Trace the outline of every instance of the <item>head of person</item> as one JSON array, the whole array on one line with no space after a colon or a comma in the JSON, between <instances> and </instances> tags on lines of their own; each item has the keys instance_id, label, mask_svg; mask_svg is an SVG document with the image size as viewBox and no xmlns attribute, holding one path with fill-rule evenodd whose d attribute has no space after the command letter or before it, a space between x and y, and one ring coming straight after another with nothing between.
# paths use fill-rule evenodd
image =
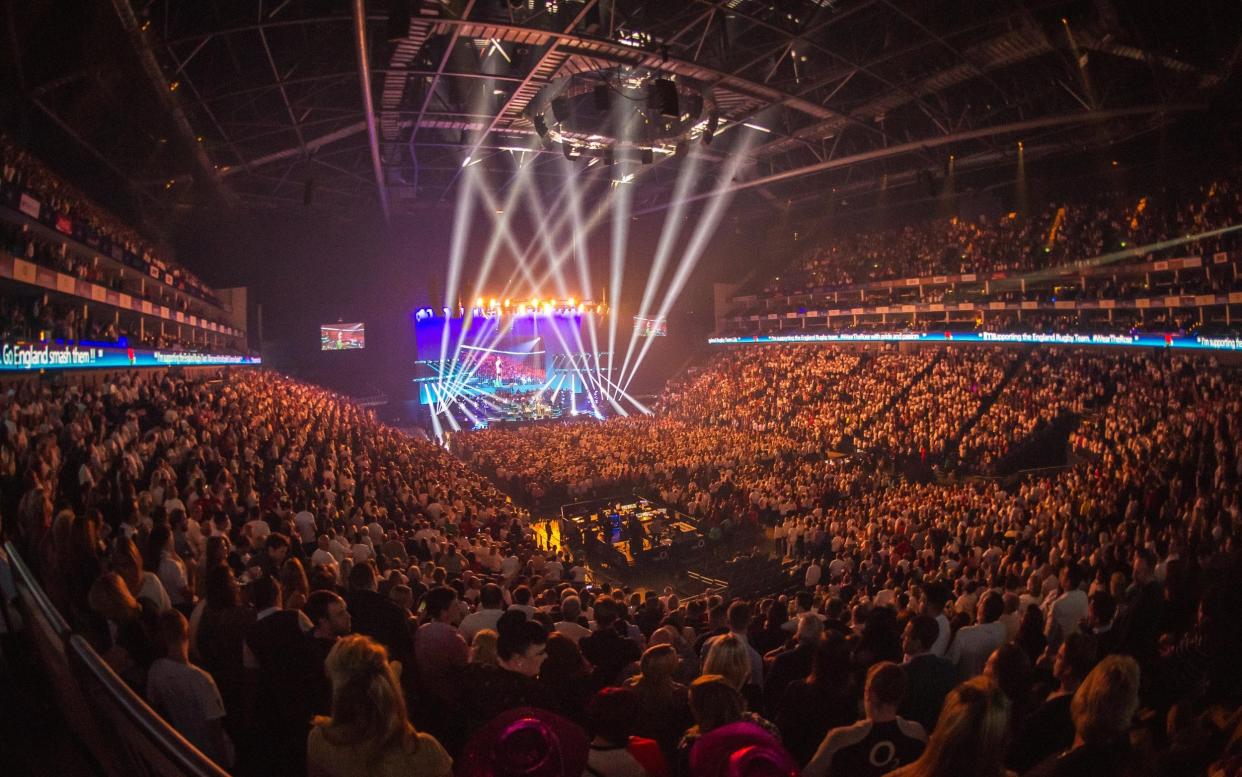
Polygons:
<instances>
[{"instance_id":1,"label":"head of person","mask_svg":"<svg viewBox=\"0 0 1242 777\"><path fill-rule=\"evenodd\" d=\"M223 564L208 568L205 578L205 596L208 608L218 610L234 607L240 605L240 587L230 568Z\"/></svg>"},{"instance_id":2,"label":"head of person","mask_svg":"<svg viewBox=\"0 0 1242 777\"><path fill-rule=\"evenodd\" d=\"M278 564L282 564L287 556L290 545L290 541L284 534L277 532L273 532L267 536L264 543L267 554L272 560Z\"/></svg>"},{"instance_id":3,"label":"head of person","mask_svg":"<svg viewBox=\"0 0 1242 777\"><path fill-rule=\"evenodd\" d=\"M325 660L325 668L332 686L332 716L315 718L314 725L320 727L325 738L333 744L356 747L365 757L375 758L398 747L408 747L417 742L414 729L408 719L405 701L397 675L390 664L385 647L363 635L350 635L339 638Z\"/></svg>"},{"instance_id":4,"label":"head of person","mask_svg":"<svg viewBox=\"0 0 1242 777\"><path fill-rule=\"evenodd\" d=\"M599 690L587 705L588 730L596 739L608 744L621 745L627 744L639 714L639 702L637 694L629 689L617 687L609 687Z\"/></svg>"},{"instance_id":5,"label":"head of person","mask_svg":"<svg viewBox=\"0 0 1242 777\"><path fill-rule=\"evenodd\" d=\"M498 585L492 583L488 583L481 588L479 598L480 605L482 609L497 610L502 608L503 604L503 593L501 589Z\"/></svg>"},{"instance_id":6,"label":"head of person","mask_svg":"<svg viewBox=\"0 0 1242 777\"><path fill-rule=\"evenodd\" d=\"M543 626L536 622L527 619L523 611L509 610L497 622L498 639L497 648L498 663L500 667L532 678L537 677L547 654L548 635Z\"/></svg>"},{"instance_id":7,"label":"head of person","mask_svg":"<svg viewBox=\"0 0 1242 777\"><path fill-rule=\"evenodd\" d=\"M736 633L745 633L749 627L752 619L752 611L750 605L743 601L735 601L729 606L727 617L730 630Z\"/></svg>"},{"instance_id":8,"label":"head of person","mask_svg":"<svg viewBox=\"0 0 1242 777\"><path fill-rule=\"evenodd\" d=\"M673 679L679 665L680 660L675 648L667 643L649 647L642 655L640 662L640 674L637 681L638 685L645 688L660 689L672 689Z\"/></svg>"},{"instance_id":9,"label":"head of person","mask_svg":"<svg viewBox=\"0 0 1242 777\"><path fill-rule=\"evenodd\" d=\"M904 697L907 683L905 673L902 667L896 663L884 661L873 665L867 672L864 690L864 705L869 718L890 718L896 715L896 711Z\"/></svg>"},{"instance_id":10,"label":"head of person","mask_svg":"<svg viewBox=\"0 0 1242 777\"><path fill-rule=\"evenodd\" d=\"M577 644L571 639L559 633L553 632L548 634L545 648L546 652L546 657L540 669L541 677L555 680L579 677L585 674L588 667Z\"/></svg>"},{"instance_id":11,"label":"head of person","mask_svg":"<svg viewBox=\"0 0 1242 777\"><path fill-rule=\"evenodd\" d=\"M942 612L950 597L949 589L944 585L940 583L931 583L924 588L924 614L934 618Z\"/></svg>"},{"instance_id":12,"label":"head of person","mask_svg":"<svg viewBox=\"0 0 1242 777\"><path fill-rule=\"evenodd\" d=\"M700 734L705 734L721 726L740 720L745 710L745 702L741 694L730 682L720 675L704 674L694 680L689 689L689 705Z\"/></svg>"},{"instance_id":13,"label":"head of person","mask_svg":"<svg viewBox=\"0 0 1242 777\"><path fill-rule=\"evenodd\" d=\"M280 568L280 580L283 590L290 594L297 592L305 594L309 591L309 582L301 561L297 558L286 558Z\"/></svg>"},{"instance_id":14,"label":"head of person","mask_svg":"<svg viewBox=\"0 0 1242 777\"><path fill-rule=\"evenodd\" d=\"M477 631L471 644L469 658L470 663L492 666L498 666L497 646L498 640L498 633L490 628Z\"/></svg>"},{"instance_id":15,"label":"head of person","mask_svg":"<svg viewBox=\"0 0 1242 777\"><path fill-rule=\"evenodd\" d=\"M730 633L715 640L709 650L703 669L703 673L724 676L739 692L749 679L751 668L751 661L747 644L737 635Z\"/></svg>"},{"instance_id":16,"label":"head of person","mask_svg":"<svg viewBox=\"0 0 1242 777\"><path fill-rule=\"evenodd\" d=\"M836 631L827 633L819 643L812 658L812 670L807 682L836 696L844 694L852 685L853 666L850 644Z\"/></svg>"},{"instance_id":17,"label":"head of person","mask_svg":"<svg viewBox=\"0 0 1242 777\"><path fill-rule=\"evenodd\" d=\"M158 632L166 653L170 657L180 657L184 659L188 656L189 636L188 621L180 612L174 609L169 609L158 616Z\"/></svg>"},{"instance_id":18,"label":"head of person","mask_svg":"<svg viewBox=\"0 0 1242 777\"><path fill-rule=\"evenodd\" d=\"M801 616L799 619L795 636L798 643L802 645L814 645L821 639L824 631L823 622L818 615L808 613Z\"/></svg>"},{"instance_id":19,"label":"head of person","mask_svg":"<svg viewBox=\"0 0 1242 777\"><path fill-rule=\"evenodd\" d=\"M903 632L902 643L903 652L908 656L913 656L929 652L934 645L939 635L939 625L933 617L926 615L917 615L909 620Z\"/></svg>"},{"instance_id":20,"label":"head of person","mask_svg":"<svg viewBox=\"0 0 1242 777\"><path fill-rule=\"evenodd\" d=\"M351 591L376 591L378 582L376 569L372 562L368 561L354 565L349 571L348 576L349 587Z\"/></svg>"},{"instance_id":21,"label":"head of person","mask_svg":"<svg viewBox=\"0 0 1242 777\"><path fill-rule=\"evenodd\" d=\"M457 617L458 613L457 601L458 595L455 589L447 586L439 586L430 590L424 597L426 618L428 622L439 622L452 624Z\"/></svg>"},{"instance_id":22,"label":"head of person","mask_svg":"<svg viewBox=\"0 0 1242 777\"><path fill-rule=\"evenodd\" d=\"M352 619L344 599L334 592L325 590L316 590L309 595L303 610L314 626L314 635L321 638L331 638L343 636L350 633L352 626Z\"/></svg>"},{"instance_id":23,"label":"head of person","mask_svg":"<svg viewBox=\"0 0 1242 777\"><path fill-rule=\"evenodd\" d=\"M1009 703L1004 693L994 681L981 674L957 686L946 698L935 728L922 755L910 765L904 777L957 777L962 774L977 777L1000 777L1006 773L1003 762L1009 722Z\"/></svg>"},{"instance_id":24,"label":"head of person","mask_svg":"<svg viewBox=\"0 0 1242 777\"><path fill-rule=\"evenodd\" d=\"M575 622L582 612L581 601L577 596L570 595L562 599L560 607L563 621Z\"/></svg>"},{"instance_id":25,"label":"head of person","mask_svg":"<svg viewBox=\"0 0 1242 777\"><path fill-rule=\"evenodd\" d=\"M998 620L1004 613L1004 606L1003 595L995 591L989 591L979 602L977 615L979 623L984 624L992 623Z\"/></svg>"},{"instance_id":26,"label":"head of person","mask_svg":"<svg viewBox=\"0 0 1242 777\"><path fill-rule=\"evenodd\" d=\"M131 622L141 615L141 607L130 591L124 579L116 571L103 574L93 583L88 593L88 605L93 612L113 624L121 624Z\"/></svg>"},{"instance_id":27,"label":"head of person","mask_svg":"<svg viewBox=\"0 0 1242 777\"><path fill-rule=\"evenodd\" d=\"M1127 734L1139 703L1140 670L1136 661L1129 656L1109 655L1099 662L1087 675L1075 693L1071 703L1071 715L1075 728L1077 740L1086 743L1114 741Z\"/></svg>"},{"instance_id":28,"label":"head of person","mask_svg":"<svg viewBox=\"0 0 1242 777\"><path fill-rule=\"evenodd\" d=\"M413 606L414 602L414 597L413 590L402 582L391 587L388 592L388 598L400 607L404 612L408 614Z\"/></svg>"},{"instance_id":29,"label":"head of person","mask_svg":"<svg viewBox=\"0 0 1242 777\"><path fill-rule=\"evenodd\" d=\"M984 673L998 684L1012 702L1017 702L1025 698L1029 691L1032 668L1031 662L1025 651L1015 643L1010 642L1002 645L993 651L985 664Z\"/></svg>"},{"instance_id":30,"label":"head of person","mask_svg":"<svg viewBox=\"0 0 1242 777\"><path fill-rule=\"evenodd\" d=\"M1053 664L1053 675L1063 690L1072 691L1077 689L1095 664L1097 649L1096 640L1090 635L1083 632L1075 632L1067 636L1058 649Z\"/></svg>"},{"instance_id":31,"label":"head of person","mask_svg":"<svg viewBox=\"0 0 1242 777\"><path fill-rule=\"evenodd\" d=\"M1134 552L1133 567L1132 571L1134 582L1141 585L1151 582L1154 578L1156 562L1155 554L1146 548L1139 548Z\"/></svg>"}]
</instances>

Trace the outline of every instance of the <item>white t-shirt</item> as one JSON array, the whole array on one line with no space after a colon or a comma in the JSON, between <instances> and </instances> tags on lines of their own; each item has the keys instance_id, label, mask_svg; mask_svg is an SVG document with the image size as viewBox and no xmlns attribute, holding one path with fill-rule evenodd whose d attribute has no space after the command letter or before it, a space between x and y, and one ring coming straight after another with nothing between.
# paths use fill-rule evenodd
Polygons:
<instances>
[{"instance_id":1,"label":"white t-shirt","mask_svg":"<svg viewBox=\"0 0 1242 777\"><path fill-rule=\"evenodd\" d=\"M147 682L147 698L155 709L183 736L206 755L225 767L233 764L233 747L226 734L222 734L224 751L220 751L212 737L210 723L225 717L225 710L217 687L210 675L198 667L165 658L154 660L149 670Z\"/></svg>"}]
</instances>

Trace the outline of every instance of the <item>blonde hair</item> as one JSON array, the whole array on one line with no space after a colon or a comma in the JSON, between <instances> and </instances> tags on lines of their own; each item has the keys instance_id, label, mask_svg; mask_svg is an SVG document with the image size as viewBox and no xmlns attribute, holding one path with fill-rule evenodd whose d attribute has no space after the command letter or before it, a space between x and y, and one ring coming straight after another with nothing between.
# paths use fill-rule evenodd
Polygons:
<instances>
[{"instance_id":1,"label":"blonde hair","mask_svg":"<svg viewBox=\"0 0 1242 777\"><path fill-rule=\"evenodd\" d=\"M914 762L891 773L889 777L957 777L962 774L977 777L999 777L1005 773L1003 758L1007 737L1009 714L1009 703L1004 693L992 679L981 675L959 685L947 696L935 728L922 755Z\"/></svg>"},{"instance_id":2,"label":"blonde hair","mask_svg":"<svg viewBox=\"0 0 1242 777\"><path fill-rule=\"evenodd\" d=\"M1139 704L1140 669L1136 661L1129 656L1109 655L1104 658L1086 677L1074 695L1071 704L1071 714L1077 735L1085 741L1097 741L1121 735L1128 731Z\"/></svg>"},{"instance_id":3,"label":"blonde hair","mask_svg":"<svg viewBox=\"0 0 1242 777\"><path fill-rule=\"evenodd\" d=\"M469 659L471 663L498 666L498 655L497 651L498 633L491 629L483 629L475 633L471 646Z\"/></svg>"},{"instance_id":4,"label":"blonde hair","mask_svg":"<svg viewBox=\"0 0 1242 777\"><path fill-rule=\"evenodd\" d=\"M751 667L749 652L746 644L734 634L727 634L716 640L712 645L705 660L703 670L704 674L722 675L735 689L740 691L749 678Z\"/></svg>"},{"instance_id":5,"label":"blonde hair","mask_svg":"<svg viewBox=\"0 0 1242 777\"><path fill-rule=\"evenodd\" d=\"M679 657L676 651L671 645L665 644L651 646L642 654L640 662L640 673L635 679L634 685L654 687L660 687L671 686L673 677L678 668Z\"/></svg>"},{"instance_id":6,"label":"blonde hair","mask_svg":"<svg viewBox=\"0 0 1242 777\"><path fill-rule=\"evenodd\" d=\"M369 762L380 761L388 751L398 747L412 753L417 747L418 741L415 729L409 721L403 693L396 674L388 660L387 651L382 645L363 635L350 635L339 638L326 657L325 668L332 685L332 717L316 717L312 724L320 729L325 739L332 744L358 748Z\"/></svg>"}]
</instances>

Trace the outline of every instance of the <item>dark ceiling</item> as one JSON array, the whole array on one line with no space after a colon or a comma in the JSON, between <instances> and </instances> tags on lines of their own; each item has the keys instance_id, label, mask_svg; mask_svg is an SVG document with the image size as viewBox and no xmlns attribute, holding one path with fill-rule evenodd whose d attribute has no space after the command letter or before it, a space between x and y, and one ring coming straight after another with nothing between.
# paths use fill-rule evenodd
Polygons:
<instances>
[{"instance_id":1,"label":"dark ceiling","mask_svg":"<svg viewBox=\"0 0 1242 777\"><path fill-rule=\"evenodd\" d=\"M755 138L734 180L754 203L784 203L837 187L856 189L913 182L944 167L950 153L961 171L1009 163L1020 139L1030 160L1107 145L1212 111L1242 58L1240 4L1229 0L1177 3L1125 3L1114 0L981 0L527 0L371 1L364 7L375 136L368 131L360 75L353 2L335 0L9 0L7 20L12 66L4 80L7 128L33 144L65 149L64 164L93 165L137 201L192 208L208 203L257 211L313 205L338 214L387 207L397 216L450 202L468 159L512 181L514 148L531 148L536 181L550 190L585 165L567 166L558 147L540 141L531 116L541 90L568 75L624 66L639 67L708 88L725 132L709 147L696 142L689 155L719 163L730 146L729 133L768 131ZM686 156L661 155L640 170L633 205L639 211L663 208Z\"/></svg>"}]
</instances>

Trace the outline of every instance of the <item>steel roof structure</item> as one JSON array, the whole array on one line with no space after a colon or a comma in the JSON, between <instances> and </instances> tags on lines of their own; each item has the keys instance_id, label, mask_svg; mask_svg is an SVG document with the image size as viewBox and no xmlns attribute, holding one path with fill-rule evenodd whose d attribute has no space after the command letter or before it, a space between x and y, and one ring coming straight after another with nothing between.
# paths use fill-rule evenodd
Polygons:
<instances>
[{"instance_id":1,"label":"steel roof structure","mask_svg":"<svg viewBox=\"0 0 1242 777\"><path fill-rule=\"evenodd\" d=\"M729 146L729 132L763 132L734 183L771 202L784 202L839 186L872 186L942 169L950 153L961 170L1012 159L1019 140L1029 158L1108 144L1160 126L1208 104L1240 60L1237 32L1203 30L1202 45L1181 49L1175 41L1154 45L1150 33L1110 0L927 0L278 0L108 0L141 67L115 98L124 104L126 87L157 95L162 130L193 151L176 161L125 148L108 122L79 120L82 71L31 86L40 109L139 189L157 193L195 179L228 201L253 208L280 208L310 200L331 208L378 207L398 214L451 201L466 160L477 160L496 175L513 172L512 149L531 148L536 179L550 188L566 173L559 148L539 138L529 110L543 90L564 76L627 65L707 85L723 130L710 146L695 144L692 153L719 162ZM667 203L682 156L650 164L635 193L635 209L659 209Z\"/></svg>"}]
</instances>

